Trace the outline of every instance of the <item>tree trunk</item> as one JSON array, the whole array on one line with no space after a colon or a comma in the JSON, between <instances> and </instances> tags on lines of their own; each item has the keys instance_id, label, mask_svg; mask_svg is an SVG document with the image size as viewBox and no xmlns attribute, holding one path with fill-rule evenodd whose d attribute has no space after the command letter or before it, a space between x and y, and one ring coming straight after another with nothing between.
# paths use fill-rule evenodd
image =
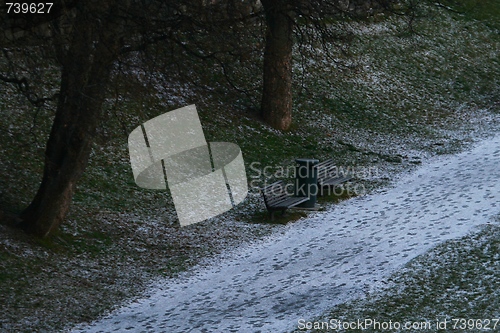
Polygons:
<instances>
[{"instance_id":1,"label":"tree trunk","mask_svg":"<svg viewBox=\"0 0 500 333\"><path fill-rule=\"evenodd\" d=\"M262 115L265 121L274 128L281 130L285 130L289 129L292 119L292 58L293 36L293 22L288 8L287 1L283 0L276 1L270 0L262 0L261 2L265 11L267 27L264 57L263 94L261 108Z\"/></svg>"},{"instance_id":2,"label":"tree trunk","mask_svg":"<svg viewBox=\"0 0 500 333\"><path fill-rule=\"evenodd\" d=\"M44 172L41 184L36 195L31 203L21 214L22 221L19 226L26 231L44 237L56 230L63 221L68 211L75 189L76 183L80 178L89 160L93 136L97 127L113 62L116 58L117 44L116 38L111 38L109 31L104 30L109 27L103 27L100 20L91 14L87 15L83 14L76 18L68 50L63 50L61 88L55 118L46 148Z\"/></svg>"}]
</instances>

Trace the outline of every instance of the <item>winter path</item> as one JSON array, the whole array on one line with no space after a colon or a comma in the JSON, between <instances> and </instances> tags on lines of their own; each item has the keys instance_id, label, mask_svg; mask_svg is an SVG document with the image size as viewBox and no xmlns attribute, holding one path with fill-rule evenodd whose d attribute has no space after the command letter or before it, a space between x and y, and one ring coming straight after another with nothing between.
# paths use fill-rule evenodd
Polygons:
<instances>
[{"instance_id":1,"label":"winter path","mask_svg":"<svg viewBox=\"0 0 500 333\"><path fill-rule=\"evenodd\" d=\"M74 332L285 332L297 328L298 319L310 319L335 305L376 286L378 282L412 258L446 240L466 235L477 226L492 222L492 217L500 212L500 136L479 143L474 149L455 156L447 156L425 166L397 182L395 186L379 193L343 202L331 210L293 224L283 234L242 250L229 259L202 270L187 279L170 280L151 293L150 297L138 301L87 327L80 327Z\"/></svg>"}]
</instances>

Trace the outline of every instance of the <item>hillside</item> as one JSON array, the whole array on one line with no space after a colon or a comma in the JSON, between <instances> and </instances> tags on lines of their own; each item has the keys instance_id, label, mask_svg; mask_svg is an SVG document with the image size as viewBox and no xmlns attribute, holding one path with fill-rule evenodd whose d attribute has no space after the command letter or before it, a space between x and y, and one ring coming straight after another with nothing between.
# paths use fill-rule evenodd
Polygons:
<instances>
[{"instance_id":1,"label":"hillside","mask_svg":"<svg viewBox=\"0 0 500 333\"><path fill-rule=\"evenodd\" d=\"M359 173L356 183L362 196L387 185L435 156L458 153L474 142L498 132L500 107L499 27L497 21L498 6L491 1L489 6L464 13L429 7L409 28L405 19L395 16L381 16L371 20L349 23L350 40L340 47L333 41L328 54L317 48L297 49L294 70L295 85L294 124L289 132L276 131L261 122L257 112L258 90L244 96L228 89L216 64L187 59L204 82L204 86L187 78L150 75L145 81L143 73L132 72L117 76L116 91L108 97L107 107L88 168L75 195L70 215L59 233L50 239L36 240L9 226L15 217L31 200L40 181L45 144L55 105L42 109L33 108L9 86L2 84L0 94L0 220L0 293L4 302L4 310L0 316L0 327L5 331L52 331L95 319L126 300L136 298L152 280L179 275L195 265L206 265L237 246L254 242L293 226L293 220L304 217L306 213L290 213L276 223L270 224L257 188L278 177L275 171L292 166L299 157L334 158L338 164L372 171L366 174ZM197 104L207 141L224 141L237 143L242 150L251 192L243 204L221 216L183 228L178 227L170 193L139 189L133 181L127 148L127 134L142 122L170 110L192 103ZM244 62L232 65L241 85L254 86L260 78ZM326 209L344 197L322 199ZM57 75L48 68L46 82L57 81ZM258 172L268 165L271 177Z\"/></svg>"}]
</instances>

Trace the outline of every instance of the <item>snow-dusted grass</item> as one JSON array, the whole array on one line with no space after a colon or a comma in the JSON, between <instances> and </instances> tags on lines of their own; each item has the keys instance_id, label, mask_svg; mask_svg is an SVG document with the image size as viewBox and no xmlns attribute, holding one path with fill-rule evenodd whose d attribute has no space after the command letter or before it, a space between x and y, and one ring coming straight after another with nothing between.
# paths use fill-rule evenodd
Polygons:
<instances>
[{"instance_id":1,"label":"snow-dusted grass","mask_svg":"<svg viewBox=\"0 0 500 333\"><path fill-rule=\"evenodd\" d=\"M450 240L409 262L405 267L390 278L388 285L373 292L367 292L366 297L340 305L320 318L311 319L310 322L324 322L334 319L349 323L367 319L373 319L381 323L390 321L404 324L410 322L432 322L432 328L423 331L428 332L436 332L459 330L463 323L455 320L473 319L473 322L466 322L465 332L498 331L500 322L493 320L500 319L500 226L491 224L484 227L478 232L457 240ZM385 330L368 327L363 330L359 329L348 330L354 332L381 332ZM437 321L443 322L447 320L447 330L439 329L435 326ZM478 319L484 326L489 321L489 330L476 325ZM318 329L311 332L327 332L336 330Z\"/></svg>"},{"instance_id":2,"label":"snow-dusted grass","mask_svg":"<svg viewBox=\"0 0 500 333\"><path fill-rule=\"evenodd\" d=\"M79 185L70 214L60 233L49 240L37 241L11 228L0 224L0 293L6 301L0 320L0 328L7 331L50 331L93 319L111 309L121 301L138 296L150 279L175 275L237 246L283 230L283 225L269 223L261 198L254 188L246 201L237 208L217 218L181 229L177 227L175 212L169 193L139 189L133 182L127 148L127 136L133 128L152 117L189 103L197 103L207 141L225 141L237 143L242 149L250 181L271 181L250 168L254 161L263 166L291 166L298 157L335 158L339 165L375 167L377 175L359 181L369 189L383 185L430 156L457 152L473 141L498 129L500 67L498 62L499 38L495 29L478 21L436 12L434 20L420 22L418 35L406 34L397 18L350 25L355 38L344 53L332 47L330 56L306 54L305 71L297 54L294 120L293 128L287 132L273 130L261 122L251 101L258 101L258 93L250 97L228 92L217 64L197 64L193 69L203 80L191 85L191 77L183 78L169 72L151 75L132 71L123 74L111 91L88 169ZM27 104L9 86L1 85L0 101L0 220L20 212L34 195L41 177L44 147L54 112L53 104L39 111ZM252 87L257 83L252 65L233 63L231 75L238 78L238 85ZM245 67L241 75L234 71L238 66ZM182 65L189 68L191 62L187 58ZM199 88L200 83L206 84L208 89Z\"/></svg>"}]
</instances>

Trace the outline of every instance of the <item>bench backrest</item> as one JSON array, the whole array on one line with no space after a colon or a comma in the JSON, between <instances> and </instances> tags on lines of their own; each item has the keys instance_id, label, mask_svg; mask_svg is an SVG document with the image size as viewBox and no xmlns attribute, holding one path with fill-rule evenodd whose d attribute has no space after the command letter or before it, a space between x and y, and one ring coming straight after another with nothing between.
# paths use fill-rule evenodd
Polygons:
<instances>
[{"instance_id":1,"label":"bench backrest","mask_svg":"<svg viewBox=\"0 0 500 333\"><path fill-rule=\"evenodd\" d=\"M343 170L338 168L333 159L329 159L317 164L314 166L317 170L318 174L318 179L321 183L321 180L332 178L342 177L347 176L348 173Z\"/></svg>"},{"instance_id":2,"label":"bench backrest","mask_svg":"<svg viewBox=\"0 0 500 333\"><path fill-rule=\"evenodd\" d=\"M265 187L261 190L264 198L265 203L267 207L272 206L278 203L283 201L288 198L288 193L287 195L285 185L283 180L281 180L269 185Z\"/></svg>"}]
</instances>

